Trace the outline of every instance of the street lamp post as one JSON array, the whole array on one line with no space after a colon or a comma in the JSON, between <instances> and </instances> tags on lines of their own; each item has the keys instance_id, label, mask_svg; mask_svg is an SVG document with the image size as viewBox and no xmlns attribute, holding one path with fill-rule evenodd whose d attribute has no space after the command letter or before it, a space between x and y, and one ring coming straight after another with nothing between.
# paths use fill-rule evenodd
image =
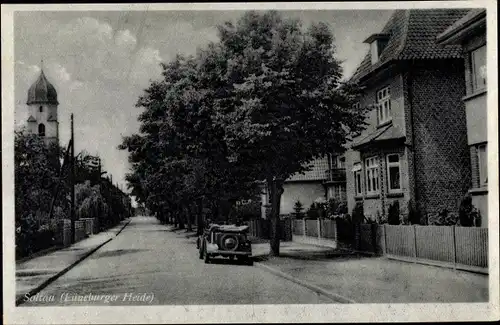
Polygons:
<instances>
[{"instance_id":1,"label":"street lamp post","mask_svg":"<svg viewBox=\"0 0 500 325\"><path fill-rule=\"evenodd\" d=\"M76 238L75 217L76 219L75 212L75 167L74 144L74 118L72 113L71 115L71 174L71 209L70 213L71 221L71 242L74 243L76 242Z\"/></svg>"}]
</instances>

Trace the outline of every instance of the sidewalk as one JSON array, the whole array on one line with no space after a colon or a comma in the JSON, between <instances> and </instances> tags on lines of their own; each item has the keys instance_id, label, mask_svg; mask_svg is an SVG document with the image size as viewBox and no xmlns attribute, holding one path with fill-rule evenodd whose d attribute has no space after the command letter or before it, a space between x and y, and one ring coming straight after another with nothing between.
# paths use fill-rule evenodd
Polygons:
<instances>
[{"instance_id":1,"label":"sidewalk","mask_svg":"<svg viewBox=\"0 0 500 325\"><path fill-rule=\"evenodd\" d=\"M269 240L252 238L252 254L255 261L255 266L308 288L320 294L327 296L336 302L345 303L441 303L488 302L488 276L474 273L427 265L391 260L384 257L373 257L346 250L295 242L280 242L280 257L269 257L270 249ZM188 237L190 242L195 243L195 238L183 230L176 231L180 239Z\"/></svg>"},{"instance_id":2,"label":"sidewalk","mask_svg":"<svg viewBox=\"0 0 500 325\"><path fill-rule=\"evenodd\" d=\"M130 219L120 221L120 224L112 228L94 235L78 242L69 247L44 255L36 257L27 261L16 263L16 305L21 304L25 298L26 295L30 296L34 295L88 256L118 235L130 221Z\"/></svg>"},{"instance_id":3,"label":"sidewalk","mask_svg":"<svg viewBox=\"0 0 500 325\"><path fill-rule=\"evenodd\" d=\"M268 257L269 249L263 246L268 244L259 244L253 245L254 254L259 261L256 265L277 275L303 285L315 291L326 295L339 302L364 303L425 303L488 302L488 276L438 267L390 260L383 257L369 257L330 248L290 242L282 242L280 252L280 257Z\"/></svg>"}]
</instances>

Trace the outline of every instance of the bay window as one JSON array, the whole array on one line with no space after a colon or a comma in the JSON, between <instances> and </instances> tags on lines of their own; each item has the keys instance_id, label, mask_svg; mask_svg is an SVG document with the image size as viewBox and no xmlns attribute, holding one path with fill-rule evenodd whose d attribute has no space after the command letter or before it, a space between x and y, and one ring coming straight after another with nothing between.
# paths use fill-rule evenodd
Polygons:
<instances>
[{"instance_id":1,"label":"bay window","mask_svg":"<svg viewBox=\"0 0 500 325\"><path fill-rule=\"evenodd\" d=\"M388 191L390 193L401 192L402 187L401 186L401 173L400 158L398 154L388 154L387 157L387 169Z\"/></svg>"},{"instance_id":2,"label":"bay window","mask_svg":"<svg viewBox=\"0 0 500 325\"><path fill-rule=\"evenodd\" d=\"M471 58L470 56L471 61L472 87L472 91L475 92L486 88L486 74L487 76L486 69L486 45L484 45L471 52Z\"/></svg>"},{"instance_id":3,"label":"bay window","mask_svg":"<svg viewBox=\"0 0 500 325\"><path fill-rule=\"evenodd\" d=\"M478 164L479 184L480 187L486 186L488 182L488 174L487 170L488 165L487 150L487 146L486 144L482 144L477 147Z\"/></svg>"}]
</instances>

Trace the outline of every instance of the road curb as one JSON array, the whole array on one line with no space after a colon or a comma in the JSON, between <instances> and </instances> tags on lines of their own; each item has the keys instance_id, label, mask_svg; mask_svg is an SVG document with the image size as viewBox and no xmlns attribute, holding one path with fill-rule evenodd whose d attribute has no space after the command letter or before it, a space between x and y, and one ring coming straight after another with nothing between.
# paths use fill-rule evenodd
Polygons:
<instances>
[{"instance_id":1,"label":"road curb","mask_svg":"<svg viewBox=\"0 0 500 325\"><path fill-rule=\"evenodd\" d=\"M117 235L113 236L97 246L93 248L79 258L68 266L46 280L38 286L28 292L21 297L17 298L15 303L17 307L18 306L25 302L25 295L31 296L35 295L57 279L58 278L63 275L82 261L91 255L104 245L108 243L121 233L126 226L132 221L130 220L115 234Z\"/></svg>"},{"instance_id":2,"label":"road curb","mask_svg":"<svg viewBox=\"0 0 500 325\"><path fill-rule=\"evenodd\" d=\"M83 255L74 262L65 268L49 278L41 284L19 298L16 298L16 306L18 306L25 302L25 295L31 296L35 295L57 279L58 278L63 275L75 266L92 254L100 248L115 238L113 236L92 249Z\"/></svg>"},{"instance_id":3,"label":"road curb","mask_svg":"<svg viewBox=\"0 0 500 325\"><path fill-rule=\"evenodd\" d=\"M337 302L342 303L357 303L351 299L342 296L326 290L308 282L296 278L280 270L271 267L259 262L255 262L254 265L273 274L286 279L309 289L319 294L321 294Z\"/></svg>"},{"instance_id":4,"label":"road curb","mask_svg":"<svg viewBox=\"0 0 500 325\"><path fill-rule=\"evenodd\" d=\"M115 237L119 235L124 229L131 221L130 219L116 234Z\"/></svg>"}]
</instances>

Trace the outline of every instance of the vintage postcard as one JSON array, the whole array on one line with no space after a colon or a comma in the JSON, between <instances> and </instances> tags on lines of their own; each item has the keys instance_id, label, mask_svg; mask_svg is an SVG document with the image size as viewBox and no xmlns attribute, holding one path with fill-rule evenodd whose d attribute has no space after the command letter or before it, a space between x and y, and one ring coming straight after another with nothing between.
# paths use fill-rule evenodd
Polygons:
<instances>
[{"instance_id":1,"label":"vintage postcard","mask_svg":"<svg viewBox=\"0 0 500 325\"><path fill-rule=\"evenodd\" d=\"M109 4L2 5L2 151L4 299L6 324L135 323L377 322L499 320L498 228L497 8L492 1L444 1L436 2L405 2Z\"/></svg>"}]
</instances>

